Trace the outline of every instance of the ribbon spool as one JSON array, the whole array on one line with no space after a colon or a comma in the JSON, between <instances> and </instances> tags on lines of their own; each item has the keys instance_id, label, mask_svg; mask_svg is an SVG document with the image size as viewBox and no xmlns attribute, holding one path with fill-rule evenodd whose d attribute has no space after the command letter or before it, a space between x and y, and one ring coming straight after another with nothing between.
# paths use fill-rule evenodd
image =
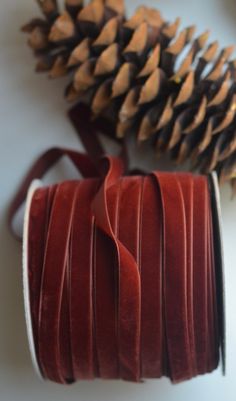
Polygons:
<instances>
[{"instance_id":1,"label":"ribbon spool","mask_svg":"<svg viewBox=\"0 0 236 401\"><path fill-rule=\"evenodd\" d=\"M24 292L27 327L32 359L37 372L41 377L60 383L71 383L80 379L92 379L97 377L107 379L121 379L138 382L142 379L166 376L176 383L216 369L222 356L223 371L225 364L224 305L223 272L219 215L218 189L215 175L208 177L183 173L167 173L153 172L147 175L131 176L124 175L122 161L116 158L106 157L100 164L100 169L92 163L88 156L69 150L53 149L40 157L26 178L10 210L10 219L24 198L29 183L34 176L39 178L63 155L68 155L84 176L83 180L65 182L45 187L38 181L33 183L28 193L25 217L23 245Z\"/></svg>"}]
</instances>

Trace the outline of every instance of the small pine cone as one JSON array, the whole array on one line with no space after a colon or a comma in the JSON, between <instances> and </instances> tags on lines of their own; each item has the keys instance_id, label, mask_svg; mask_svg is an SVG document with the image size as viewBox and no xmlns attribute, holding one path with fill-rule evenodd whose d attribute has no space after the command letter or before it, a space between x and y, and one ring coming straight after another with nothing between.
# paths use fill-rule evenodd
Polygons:
<instances>
[{"instance_id":1,"label":"small pine cone","mask_svg":"<svg viewBox=\"0 0 236 401\"><path fill-rule=\"evenodd\" d=\"M195 38L195 27L191 26L179 31L180 18L172 23L164 21L159 11L142 6L138 8L132 18L126 19L124 13L124 2L117 0L94 0L84 7L81 0L65 0L65 10L60 14L56 0L38 0L45 18L33 20L22 29L29 33L29 44L38 56L37 71L48 71L50 77L57 77L68 74L73 78L66 90L66 98L72 102L88 101L95 118L102 115L111 118L116 127L116 136L121 139L132 130L136 132L138 141L148 141L158 154L169 151L173 159L179 164L191 159L193 167L204 173L217 170L221 183L229 179L236 191L236 88L236 61L230 60L233 50L232 46L219 50L218 42L208 43L208 30Z\"/></svg>"}]
</instances>

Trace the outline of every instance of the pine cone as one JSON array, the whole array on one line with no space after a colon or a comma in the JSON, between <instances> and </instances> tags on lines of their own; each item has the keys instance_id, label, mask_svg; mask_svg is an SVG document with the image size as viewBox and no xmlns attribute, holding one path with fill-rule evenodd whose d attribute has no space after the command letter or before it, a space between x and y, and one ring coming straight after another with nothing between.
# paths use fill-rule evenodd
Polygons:
<instances>
[{"instance_id":1,"label":"pine cone","mask_svg":"<svg viewBox=\"0 0 236 401\"><path fill-rule=\"evenodd\" d=\"M44 14L44 19L36 18L22 28L29 33L29 43L38 58L36 71L49 71L49 76L53 78L68 74L73 78L66 90L66 99L73 102L88 102L95 117L104 115L112 119L116 127L116 136L121 139L128 133L135 130L138 141L148 141L158 154L169 151L173 159L179 164L190 159L194 167L204 173L216 170L221 181L230 180L236 191L236 84L236 61L230 59L233 50L232 46L219 50L218 42L207 43L209 35L208 31L194 38L195 26L189 26L178 33L180 18L171 23L164 21L159 11L141 6L129 20L125 18L123 0L94 0L84 7L81 0L65 0L65 12L60 13L56 0L37 0Z\"/></svg>"}]
</instances>

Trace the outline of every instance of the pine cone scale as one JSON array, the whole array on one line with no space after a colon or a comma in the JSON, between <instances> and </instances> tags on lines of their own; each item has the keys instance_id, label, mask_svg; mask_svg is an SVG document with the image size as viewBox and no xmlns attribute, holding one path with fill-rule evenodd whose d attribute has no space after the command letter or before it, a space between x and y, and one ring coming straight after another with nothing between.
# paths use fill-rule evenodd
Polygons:
<instances>
[{"instance_id":1,"label":"pine cone scale","mask_svg":"<svg viewBox=\"0 0 236 401\"><path fill-rule=\"evenodd\" d=\"M131 130L137 131L137 141L151 141L158 154L168 150L178 164L189 158L204 172L215 168L221 180L231 179L236 188L236 142L234 128L236 121L235 111L236 99L236 61L231 59L234 47L230 46L219 50L219 43L215 41L208 44L209 31L205 31L195 38L195 26L187 27L178 33L180 22L179 18L172 22L165 21L159 11L143 6L138 8L131 18L125 19L124 0L94 0L85 6L82 0L65 0L65 10L61 12L55 0L37 0L46 19L36 17L22 28L29 36L29 44L39 58L36 71L48 71L50 77L58 77L67 74L71 74L72 80L66 91L66 96L69 101L88 101L95 117L101 115L110 107L113 111L113 121L117 129L116 136L122 138Z\"/></svg>"}]
</instances>

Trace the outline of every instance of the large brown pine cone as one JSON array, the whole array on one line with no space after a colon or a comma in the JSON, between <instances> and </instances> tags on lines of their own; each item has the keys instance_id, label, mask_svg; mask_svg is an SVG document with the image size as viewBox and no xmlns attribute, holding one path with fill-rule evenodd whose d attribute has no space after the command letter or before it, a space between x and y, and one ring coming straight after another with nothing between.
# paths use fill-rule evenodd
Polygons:
<instances>
[{"instance_id":1,"label":"large brown pine cone","mask_svg":"<svg viewBox=\"0 0 236 401\"><path fill-rule=\"evenodd\" d=\"M48 71L50 77L55 78L69 73L73 80L66 90L66 98L71 102L88 101L95 117L101 115L105 115L112 119L116 127L116 136L121 138L135 129L138 141L148 141L157 153L170 152L174 160L181 163L189 158L195 167L204 173L215 169L218 173L221 181L230 180L236 190L236 62L230 59L233 50L232 46L219 50L218 42L208 43L208 31L194 38L195 26L190 26L178 32L180 21L178 17L173 23L165 22L159 11L142 6L138 8L134 15L129 19L125 18L123 0L94 0L84 6L82 0L65 0L65 11L60 12L56 0L37 0L44 14L44 18L36 18L22 28L29 33L29 43L38 58L36 71Z\"/></svg>"}]
</instances>

